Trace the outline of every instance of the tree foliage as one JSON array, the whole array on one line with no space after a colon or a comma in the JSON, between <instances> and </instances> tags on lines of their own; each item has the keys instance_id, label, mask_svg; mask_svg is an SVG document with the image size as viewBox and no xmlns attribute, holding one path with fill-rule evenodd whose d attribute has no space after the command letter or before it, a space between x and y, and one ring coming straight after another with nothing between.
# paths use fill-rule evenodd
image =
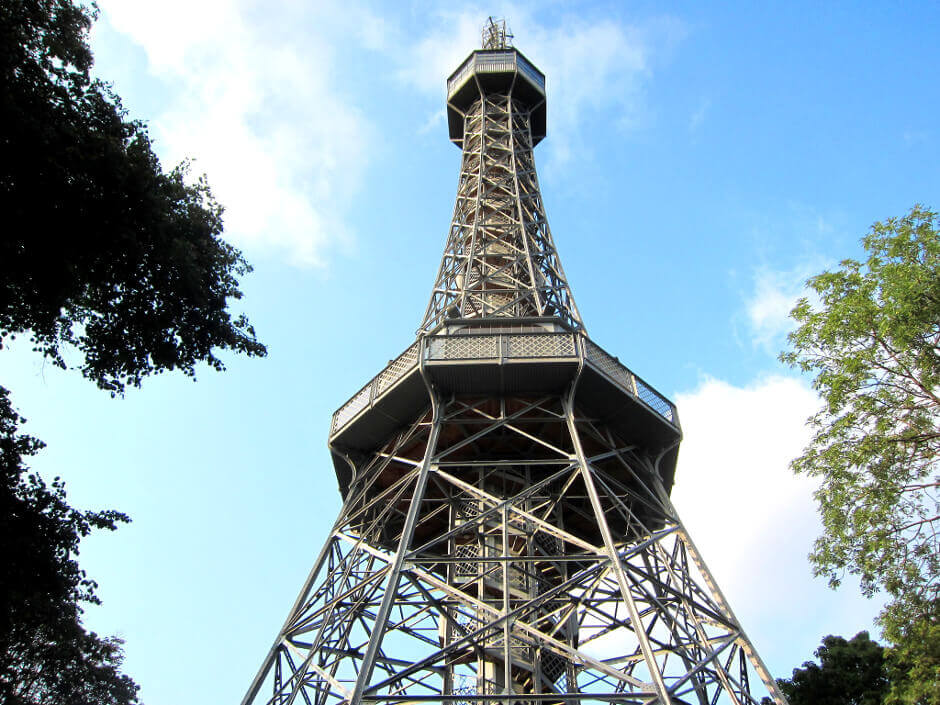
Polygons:
<instances>
[{"instance_id":1,"label":"tree foliage","mask_svg":"<svg viewBox=\"0 0 940 705\"><path fill-rule=\"evenodd\" d=\"M885 650L891 689L885 701L886 705L940 705L940 602L936 599L929 603L911 605L909 601L891 605L885 624L885 636L893 645Z\"/></svg>"},{"instance_id":2,"label":"tree foliage","mask_svg":"<svg viewBox=\"0 0 940 705\"><path fill-rule=\"evenodd\" d=\"M801 669L794 669L791 679L778 679L777 683L791 705L881 705L889 684L882 646L869 638L869 634L863 631L848 641L839 636L825 636L815 654L820 663L810 661L804 662Z\"/></svg>"},{"instance_id":3,"label":"tree foliage","mask_svg":"<svg viewBox=\"0 0 940 705\"><path fill-rule=\"evenodd\" d=\"M34 350L62 368L71 367L115 396L152 374L177 369L192 377L200 362L222 370L221 350L262 357L266 352L246 317L228 312L229 302L241 298L238 278L251 271L240 252L222 240L222 211L204 179L189 181L186 163L166 173L155 155L144 123L128 119L119 99L107 85L90 77L93 57L86 39L97 9L79 0L3 0L0 4L0 208L4 221L0 247L0 348L18 334L30 337ZM77 565L80 538L97 529L113 529L127 517L115 511L79 511L68 506L63 483L57 479L48 485L23 462L43 447L39 440L17 432L20 421L5 389L0 387L0 700L11 704L54 703L114 705L136 702L137 685L121 672L122 642L85 632L81 604L97 603L94 584Z\"/></svg>"},{"instance_id":4,"label":"tree foliage","mask_svg":"<svg viewBox=\"0 0 940 705\"><path fill-rule=\"evenodd\" d=\"M92 55L86 41L94 10L69 0L7 0L0 5L0 208L4 215L4 236L0 241L0 334L29 333L36 349L61 367L67 366L64 350L78 349L82 374L116 394L150 374L177 369L191 376L200 361L222 370L218 349L263 356L266 352L246 318L228 313L228 301L241 298L238 278L251 270L241 253L222 240L222 212L204 179L188 184L185 164L165 174L153 152L147 130L141 122L128 120L118 97L106 85L91 78Z\"/></svg>"},{"instance_id":5,"label":"tree foliage","mask_svg":"<svg viewBox=\"0 0 940 705\"><path fill-rule=\"evenodd\" d=\"M0 701L9 705L53 702L103 705L136 702L137 687L129 677L119 674L122 656L120 641L87 633L81 625L81 603L97 603L96 584L78 567L77 558L80 539L95 529L113 529L128 517L115 511L80 512L67 505L63 484L58 478L49 486L37 475L29 473L23 459L36 454L44 445L33 437L17 432L23 419L12 408L7 390L0 388L0 564L0 689Z\"/></svg>"},{"instance_id":6,"label":"tree foliage","mask_svg":"<svg viewBox=\"0 0 940 705\"><path fill-rule=\"evenodd\" d=\"M825 405L811 421L815 435L803 454L792 462L793 470L821 479L816 495L825 529L811 556L816 574L827 576L835 588L847 573L858 575L865 594L883 590L892 598L880 619L886 636L913 655L919 647L908 638L928 631L936 636L940 573L940 370L940 223L937 213L917 205L905 216L874 224L862 241L869 258L863 262L847 259L838 268L813 277L807 284L819 302L801 299L791 314L799 326L789 337L790 348L780 359L815 376L813 383Z\"/></svg>"}]
</instances>

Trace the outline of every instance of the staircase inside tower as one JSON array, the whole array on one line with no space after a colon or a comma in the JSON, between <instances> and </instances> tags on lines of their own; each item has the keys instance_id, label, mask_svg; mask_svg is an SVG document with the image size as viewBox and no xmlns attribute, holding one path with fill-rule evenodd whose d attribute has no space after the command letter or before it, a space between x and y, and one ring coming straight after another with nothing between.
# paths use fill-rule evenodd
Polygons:
<instances>
[{"instance_id":1,"label":"staircase inside tower","mask_svg":"<svg viewBox=\"0 0 940 705\"><path fill-rule=\"evenodd\" d=\"M462 560L448 565L448 581L472 598L512 611L549 593L564 582L569 567L556 559L561 552L561 541L533 526L504 525L501 517L479 520L484 508L481 502L466 494L455 498L451 518L454 533L451 555ZM453 666L470 665L477 671L472 678L460 677L458 668L448 676L454 683L452 691L481 694L566 692L575 680L566 660L552 651L538 648L510 631L508 651L505 633L494 634L480 643L465 647L463 657L455 660ZM548 599L525 617L525 623L549 634L577 649L577 622L573 615L563 619L556 614L563 605L561 601ZM482 614L473 619L440 620L440 636L442 648L456 638L464 637L490 619ZM500 487L508 487L514 496L526 486L526 477L512 471L494 472L484 469L482 474L490 478L487 491L500 493ZM530 509L545 506L551 501L546 494L529 497ZM508 669L506 659L507 652L510 656Z\"/></svg>"}]
</instances>

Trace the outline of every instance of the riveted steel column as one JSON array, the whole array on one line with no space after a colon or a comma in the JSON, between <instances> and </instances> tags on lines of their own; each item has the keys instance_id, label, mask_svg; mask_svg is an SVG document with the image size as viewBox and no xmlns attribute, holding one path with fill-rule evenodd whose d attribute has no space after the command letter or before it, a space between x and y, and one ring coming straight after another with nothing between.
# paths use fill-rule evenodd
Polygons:
<instances>
[{"instance_id":1,"label":"riveted steel column","mask_svg":"<svg viewBox=\"0 0 940 705\"><path fill-rule=\"evenodd\" d=\"M335 538L336 524L320 552L308 576L275 641L241 702L241 705L248 705L253 702L263 682L277 658L278 652L288 628L293 618L308 597L316 578L319 574L326 559L332 549ZM347 513L345 503L340 513L340 521L346 517ZM354 496L350 495L349 501L354 501Z\"/></svg>"},{"instance_id":2,"label":"riveted steel column","mask_svg":"<svg viewBox=\"0 0 940 705\"><path fill-rule=\"evenodd\" d=\"M363 693L370 681L375 664L375 660L383 638L400 581L406 554L411 545L415 527L421 508L442 424L440 402L432 389L432 424L424 457L416 479L416 485L408 511L397 551L390 570L381 604L375 619L376 631L372 635L361 665L353 693L349 700L350 705L360 705Z\"/></svg>"},{"instance_id":3,"label":"riveted steel column","mask_svg":"<svg viewBox=\"0 0 940 705\"><path fill-rule=\"evenodd\" d=\"M567 423L582 476L604 543L611 564L611 568L618 583L645 661L650 672L655 690L662 704L669 705L672 701L642 622L609 527L607 523L606 516L595 486L591 470L582 446L574 415L574 402L575 382L563 399Z\"/></svg>"}]
</instances>

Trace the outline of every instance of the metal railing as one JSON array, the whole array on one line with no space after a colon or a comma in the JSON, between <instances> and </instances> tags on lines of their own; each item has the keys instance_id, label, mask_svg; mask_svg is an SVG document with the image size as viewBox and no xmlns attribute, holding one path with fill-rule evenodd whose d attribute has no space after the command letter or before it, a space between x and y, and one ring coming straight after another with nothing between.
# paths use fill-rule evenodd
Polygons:
<instances>
[{"instance_id":1,"label":"metal railing","mask_svg":"<svg viewBox=\"0 0 940 705\"><path fill-rule=\"evenodd\" d=\"M363 410L369 406L390 387L417 365L420 341L417 341L396 359L392 360L386 368L372 379L344 405L334 413L331 426L331 434L335 433L343 427Z\"/></svg>"},{"instance_id":2,"label":"metal railing","mask_svg":"<svg viewBox=\"0 0 940 705\"><path fill-rule=\"evenodd\" d=\"M449 98L455 91L462 86L470 73L494 73L518 71L525 76L527 80L540 89L544 95L545 89L545 77L528 61L513 51L495 53L473 53L447 81L447 94Z\"/></svg>"},{"instance_id":3,"label":"metal railing","mask_svg":"<svg viewBox=\"0 0 940 705\"><path fill-rule=\"evenodd\" d=\"M521 333L507 333L444 335L427 336L418 340L370 381L334 413L331 426L331 435L339 431L361 412L370 406L398 381L418 366L419 358L429 362L489 360L576 358L583 354L585 361L612 382L672 424L676 423L674 405L616 359L582 334L570 333Z\"/></svg>"},{"instance_id":4,"label":"metal railing","mask_svg":"<svg viewBox=\"0 0 940 705\"><path fill-rule=\"evenodd\" d=\"M545 90L545 76L540 72L526 60L520 56L517 59L519 70L528 77L530 81L540 88L544 95Z\"/></svg>"},{"instance_id":5,"label":"metal railing","mask_svg":"<svg viewBox=\"0 0 940 705\"><path fill-rule=\"evenodd\" d=\"M574 333L502 333L501 334L471 335L431 336L426 338L424 358L428 360L526 359L533 358L578 357L578 352Z\"/></svg>"},{"instance_id":6,"label":"metal railing","mask_svg":"<svg viewBox=\"0 0 940 705\"><path fill-rule=\"evenodd\" d=\"M449 98L453 94L456 88L460 87L468 75L473 71L475 63L475 57L473 54L458 70L448 81L447 86L447 93Z\"/></svg>"},{"instance_id":7,"label":"metal railing","mask_svg":"<svg viewBox=\"0 0 940 705\"><path fill-rule=\"evenodd\" d=\"M675 424L674 406L665 398L648 385L620 362L590 340L585 338L585 354L586 360L625 390L644 403L661 416L671 423Z\"/></svg>"}]
</instances>

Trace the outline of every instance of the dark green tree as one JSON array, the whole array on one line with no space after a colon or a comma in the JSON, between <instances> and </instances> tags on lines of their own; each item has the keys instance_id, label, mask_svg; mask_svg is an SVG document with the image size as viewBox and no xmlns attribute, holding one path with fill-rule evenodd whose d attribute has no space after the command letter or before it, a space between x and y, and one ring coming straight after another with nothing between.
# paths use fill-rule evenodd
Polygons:
<instances>
[{"instance_id":1,"label":"dark green tree","mask_svg":"<svg viewBox=\"0 0 940 705\"><path fill-rule=\"evenodd\" d=\"M780 359L815 376L813 383L825 406L812 420L815 435L803 454L792 462L793 469L821 480L816 495L825 529L811 556L816 574L827 576L835 588L847 573L858 575L864 593L886 592L891 600L880 617L885 636L904 657L909 673L931 675L930 665L909 661L924 653L916 635L937 634L940 582L940 353L940 224L937 213L916 205L907 215L875 224L862 241L868 255L866 261L844 260L838 268L814 277L807 283L819 302L801 299L791 314L799 326L789 337L790 348ZM922 684L937 693L936 657L930 682Z\"/></svg>"},{"instance_id":2,"label":"dark green tree","mask_svg":"<svg viewBox=\"0 0 940 705\"><path fill-rule=\"evenodd\" d=\"M143 123L127 119L117 96L103 83L91 79L92 54L86 41L94 10L68 0L5 0L0 6L0 207L4 217L4 235L0 240L0 335L28 333L36 350L64 368L63 346L79 351L82 359L75 367L101 387L117 394L151 374L178 369L191 376L201 361L222 370L219 349L264 356L265 350L245 316L231 316L227 302L241 297L237 278L251 270L239 251L222 240L222 209L213 199L205 180L188 183L185 164L167 173L162 170Z\"/></svg>"},{"instance_id":3,"label":"dark green tree","mask_svg":"<svg viewBox=\"0 0 940 705\"><path fill-rule=\"evenodd\" d=\"M848 641L838 636L826 636L815 653L820 663L810 661L804 662L801 669L794 669L791 679L778 679L778 684L791 705L881 705L888 690L889 683L882 646L869 638L869 634L863 631Z\"/></svg>"},{"instance_id":4,"label":"dark green tree","mask_svg":"<svg viewBox=\"0 0 940 705\"><path fill-rule=\"evenodd\" d=\"M29 337L34 350L62 368L71 367L114 396L153 374L177 369L192 377L201 362L222 370L221 350L262 357L266 352L245 316L229 313L229 302L241 298L238 278L251 271L240 252L222 240L222 211L204 179L189 181L185 164L165 173L154 153L144 124L130 119L110 87L90 77L93 56L86 40L97 8L75 0L1 0L0 5L0 208L4 221L0 247L0 348L15 336ZM94 529L112 529L127 517L114 511L84 512L69 507L61 480L48 485L24 464L43 444L16 431L20 420L5 389L0 390L0 703L108 704L136 702L137 685L119 672L122 656L121 642L86 632L81 621L81 603L96 603L95 585L77 565L79 540Z\"/></svg>"},{"instance_id":5,"label":"dark green tree","mask_svg":"<svg viewBox=\"0 0 940 705\"><path fill-rule=\"evenodd\" d=\"M4 567L0 572L0 701L8 705L23 705L48 702L105 705L136 702L137 687L130 678L119 673L122 655L120 641L85 632L81 624L81 603L98 603L94 584L78 566L77 558L80 539L94 529L112 529L128 517L114 511L80 512L67 505L63 484L57 479L49 486L36 474L29 474L24 460L44 447L38 439L17 432L22 420L11 406L7 390L0 388L0 563Z\"/></svg>"}]
</instances>

